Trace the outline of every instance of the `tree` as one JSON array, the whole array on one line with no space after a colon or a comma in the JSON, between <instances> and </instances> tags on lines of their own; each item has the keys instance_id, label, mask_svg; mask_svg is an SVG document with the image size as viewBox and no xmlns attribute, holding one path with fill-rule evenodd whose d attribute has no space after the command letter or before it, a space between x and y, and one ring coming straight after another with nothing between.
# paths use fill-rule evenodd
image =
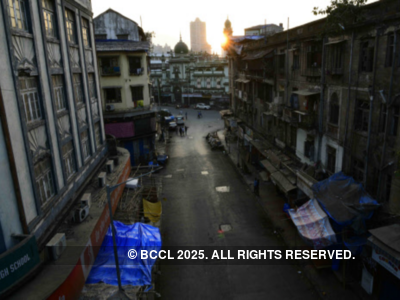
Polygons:
<instances>
[{"instance_id":1,"label":"tree","mask_svg":"<svg viewBox=\"0 0 400 300\"><path fill-rule=\"evenodd\" d=\"M331 4L324 9L318 7L314 7L312 11L313 15L326 15L326 23L325 21L323 32L328 35L334 35L353 26L358 23L363 21L365 19L362 8L367 2L367 0L331 0Z\"/></svg>"},{"instance_id":2,"label":"tree","mask_svg":"<svg viewBox=\"0 0 400 300\"><path fill-rule=\"evenodd\" d=\"M148 40L150 45L149 50L150 52L154 52L153 51L154 46L152 41L155 36L156 36L154 31L150 32L146 32L145 34L147 42Z\"/></svg>"}]
</instances>

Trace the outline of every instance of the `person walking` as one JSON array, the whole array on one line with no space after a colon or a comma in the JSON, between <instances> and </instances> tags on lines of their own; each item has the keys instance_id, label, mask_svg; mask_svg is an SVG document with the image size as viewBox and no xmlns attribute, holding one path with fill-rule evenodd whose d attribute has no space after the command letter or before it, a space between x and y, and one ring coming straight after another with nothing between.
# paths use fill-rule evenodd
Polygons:
<instances>
[{"instance_id":1,"label":"person walking","mask_svg":"<svg viewBox=\"0 0 400 300\"><path fill-rule=\"evenodd\" d=\"M259 196L259 180L256 178L255 177L254 184L254 194L257 196Z\"/></svg>"},{"instance_id":2,"label":"person walking","mask_svg":"<svg viewBox=\"0 0 400 300\"><path fill-rule=\"evenodd\" d=\"M183 127L180 127L181 138L182 136L183 138L184 131Z\"/></svg>"},{"instance_id":3,"label":"person walking","mask_svg":"<svg viewBox=\"0 0 400 300\"><path fill-rule=\"evenodd\" d=\"M187 117L187 112L185 112L185 120L189 119Z\"/></svg>"},{"instance_id":4,"label":"person walking","mask_svg":"<svg viewBox=\"0 0 400 300\"><path fill-rule=\"evenodd\" d=\"M185 131L187 137L187 132L188 128L189 127L185 126Z\"/></svg>"}]
</instances>

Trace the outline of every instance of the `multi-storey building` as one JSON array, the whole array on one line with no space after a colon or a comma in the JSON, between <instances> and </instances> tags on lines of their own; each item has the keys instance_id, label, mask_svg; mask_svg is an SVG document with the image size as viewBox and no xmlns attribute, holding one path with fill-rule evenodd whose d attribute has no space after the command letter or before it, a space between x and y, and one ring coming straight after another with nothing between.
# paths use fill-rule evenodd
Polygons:
<instances>
[{"instance_id":1,"label":"multi-storey building","mask_svg":"<svg viewBox=\"0 0 400 300\"><path fill-rule=\"evenodd\" d=\"M149 60L147 54L149 50L149 44L141 27L135 22L110 9L94 18L95 35L103 102L102 106L104 114L105 129L106 133L115 136L123 147L131 153L131 165L146 164L153 159L156 125L155 114L151 109L151 94Z\"/></svg>"},{"instance_id":2,"label":"multi-storey building","mask_svg":"<svg viewBox=\"0 0 400 300\"><path fill-rule=\"evenodd\" d=\"M364 7L365 21L337 34L324 36L322 30L327 19L315 21L265 38L254 36L232 37L226 48L229 52L230 87L232 91L231 106L237 117L244 121L251 133L267 140L295 161L309 165L308 173L319 179L341 170L363 183L367 191L384 205L384 212L398 214L400 210L400 180L394 173L399 168L397 152L400 146L399 131L399 109L400 105L399 90L399 49L398 26L394 21L400 12L396 1L380 1ZM288 177L297 177L296 168L289 168ZM296 180L289 180L293 184L296 188Z\"/></svg>"},{"instance_id":3,"label":"multi-storey building","mask_svg":"<svg viewBox=\"0 0 400 300\"><path fill-rule=\"evenodd\" d=\"M204 52L211 53L211 47L208 43L207 41L206 28L206 23L201 21L198 17L195 19L197 20L190 22L190 29L191 47L191 51L196 52Z\"/></svg>"},{"instance_id":4,"label":"multi-storey building","mask_svg":"<svg viewBox=\"0 0 400 300\"><path fill-rule=\"evenodd\" d=\"M169 53L168 55L164 55L153 57L154 61L152 68L151 78L153 83L153 93L157 98L160 93L161 103L177 103L190 105L201 102L218 104L216 102L223 102L228 100L229 87L228 78L228 61L224 58L204 53L197 54L190 52L187 46L181 39L176 45L173 52Z\"/></svg>"},{"instance_id":5,"label":"multi-storey building","mask_svg":"<svg viewBox=\"0 0 400 300\"><path fill-rule=\"evenodd\" d=\"M86 233L72 238L72 243L83 240L83 244L74 243L84 249L104 207L89 209L89 203L79 215L75 215L79 200L94 176L104 166L107 150L102 116L94 37L91 0L68 0L64 1L46 0L39 1L27 0L9 0L0 2L0 117L1 121L0 136L0 169L1 173L0 194L0 294L11 289L22 280L30 278L37 282L18 288L18 293L24 293L24 289L29 287L22 298L48 298L68 276L79 259L79 254L68 255L70 268L65 265L49 269L32 278L32 272L39 271L38 266L50 256L45 247L49 241L61 228L72 212L71 220L83 220L89 213L93 216L84 224L76 225L73 231L77 233L84 227ZM74 273L75 292L83 288L84 278L81 265ZM100 244L109 223L103 221L103 232L96 232L94 243ZM45 289L38 282L45 282ZM41 292L30 293L36 288ZM70 243L70 235L65 239ZM64 290L60 295L67 295Z\"/></svg>"}]
</instances>

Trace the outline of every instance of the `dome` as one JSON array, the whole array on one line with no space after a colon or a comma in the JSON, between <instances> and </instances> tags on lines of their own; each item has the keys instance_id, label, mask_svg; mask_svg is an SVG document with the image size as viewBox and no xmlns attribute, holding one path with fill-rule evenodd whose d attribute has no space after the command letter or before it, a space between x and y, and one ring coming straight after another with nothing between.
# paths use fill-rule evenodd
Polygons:
<instances>
[{"instance_id":1,"label":"dome","mask_svg":"<svg viewBox=\"0 0 400 300\"><path fill-rule=\"evenodd\" d=\"M225 28L230 28L231 27L231 23L228 18L225 22Z\"/></svg>"},{"instance_id":2,"label":"dome","mask_svg":"<svg viewBox=\"0 0 400 300\"><path fill-rule=\"evenodd\" d=\"M175 54L188 54L189 52L188 46L183 42L181 37L180 36L180 41L175 45L174 50Z\"/></svg>"}]
</instances>

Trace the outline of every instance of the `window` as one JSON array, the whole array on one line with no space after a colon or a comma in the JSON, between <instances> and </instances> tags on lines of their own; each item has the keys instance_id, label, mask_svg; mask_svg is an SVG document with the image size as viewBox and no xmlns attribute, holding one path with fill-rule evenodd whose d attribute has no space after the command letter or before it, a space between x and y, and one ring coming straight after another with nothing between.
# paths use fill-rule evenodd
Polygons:
<instances>
[{"instance_id":1,"label":"window","mask_svg":"<svg viewBox=\"0 0 400 300\"><path fill-rule=\"evenodd\" d=\"M102 143L101 140L101 134L100 127L100 123L98 123L100 122L96 123L94 127L95 129L95 133L96 147L99 148Z\"/></svg>"},{"instance_id":2,"label":"window","mask_svg":"<svg viewBox=\"0 0 400 300\"><path fill-rule=\"evenodd\" d=\"M52 166L50 158L45 158L47 159L42 160L35 164L34 169L35 178L40 198L43 205L45 203L55 195L55 190L54 186L52 170Z\"/></svg>"},{"instance_id":3,"label":"window","mask_svg":"<svg viewBox=\"0 0 400 300\"><path fill-rule=\"evenodd\" d=\"M21 94L23 101L25 110L25 114L27 122L31 122L42 119L42 115L39 98L37 87L37 77L21 77L19 79Z\"/></svg>"},{"instance_id":4,"label":"window","mask_svg":"<svg viewBox=\"0 0 400 300\"><path fill-rule=\"evenodd\" d=\"M387 67L391 67L393 62L393 58L394 42L394 33L389 33L387 37L387 47L385 65Z\"/></svg>"},{"instance_id":5,"label":"window","mask_svg":"<svg viewBox=\"0 0 400 300\"><path fill-rule=\"evenodd\" d=\"M55 99L56 110L59 111L66 109L66 105L65 96L64 92L63 79L62 75L53 75L52 78L53 87Z\"/></svg>"},{"instance_id":6,"label":"window","mask_svg":"<svg viewBox=\"0 0 400 300\"><path fill-rule=\"evenodd\" d=\"M311 45L306 48L307 50L307 68L319 68L321 67L322 59L322 55L321 46L319 45Z\"/></svg>"},{"instance_id":7,"label":"window","mask_svg":"<svg viewBox=\"0 0 400 300\"><path fill-rule=\"evenodd\" d=\"M96 99L96 94L97 96L96 90L96 86L95 77L94 73L89 73L88 76L89 89L89 93L90 99Z\"/></svg>"},{"instance_id":8,"label":"window","mask_svg":"<svg viewBox=\"0 0 400 300\"><path fill-rule=\"evenodd\" d=\"M217 79L216 86L216 88L221 88L221 79Z\"/></svg>"},{"instance_id":9,"label":"window","mask_svg":"<svg viewBox=\"0 0 400 300\"><path fill-rule=\"evenodd\" d=\"M372 72L373 68L374 47L370 45L373 43L368 41L367 42L363 42L361 45L360 67L360 68L362 72Z\"/></svg>"},{"instance_id":10,"label":"window","mask_svg":"<svg viewBox=\"0 0 400 300\"><path fill-rule=\"evenodd\" d=\"M336 161L336 149L328 145L327 146L327 168L329 172L334 173L335 173Z\"/></svg>"},{"instance_id":11,"label":"window","mask_svg":"<svg viewBox=\"0 0 400 300\"><path fill-rule=\"evenodd\" d=\"M130 74L133 75L141 75L143 74L143 70L141 67L141 57L129 57L129 66Z\"/></svg>"},{"instance_id":12,"label":"window","mask_svg":"<svg viewBox=\"0 0 400 300\"><path fill-rule=\"evenodd\" d=\"M81 133L81 140L83 152L83 156L84 160L87 160L90 156L90 148L88 136L88 131L85 131Z\"/></svg>"},{"instance_id":13,"label":"window","mask_svg":"<svg viewBox=\"0 0 400 300\"><path fill-rule=\"evenodd\" d=\"M83 98L83 94L81 80L81 75L79 74L73 74L73 79L74 91L75 101L78 105L78 103L82 103L84 99Z\"/></svg>"},{"instance_id":14,"label":"window","mask_svg":"<svg viewBox=\"0 0 400 300\"><path fill-rule=\"evenodd\" d=\"M104 88L104 94L106 103L118 103L122 102L121 92L121 88Z\"/></svg>"},{"instance_id":15,"label":"window","mask_svg":"<svg viewBox=\"0 0 400 300\"><path fill-rule=\"evenodd\" d=\"M368 101L357 99L356 102L356 106L354 120L354 129L360 131L367 131L368 129L368 125L369 115L370 105Z\"/></svg>"},{"instance_id":16,"label":"window","mask_svg":"<svg viewBox=\"0 0 400 300\"><path fill-rule=\"evenodd\" d=\"M304 156L308 158L312 161L314 161L314 151L315 153L314 145L314 141L313 137L309 136L307 136L307 139L304 144Z\"/></svg>"},{"instance_id":17,"label":"window","mask_svg":"<svg viewBox=\"0 0 400 300\"><path fill-rule=\"evenodd\" d=\"M71 10L67 9L65 9L65 16L67 33L68 41L71 43L76 44L75 25L75 18L74 14Z\"/></svg>"},{"instance_id":18,"label":"window","mask_svg":"<svg viewBox=\"0 0 400 300\"><path fill-rule=\"evenodd\" d=\"M391 175L387 175L386 178L386 184L385 197L386 199L384 200L389 201L390 199L392 183L392 177Z\"/></svg>"},{"instance_id":19,"label":"window","mask_svg":"<svg viewBox=\"0 0 400 300\"><path fill-rule=\"evenodd\" d=\"M67 177L68 180L76 171L75 166L74 148L71 140L68 143L63 146L62 147L62 152L64 165Z\"/></svg>"},{"instance_id":20,"label":"window","mask_svg":"<svg viewBox=\"0 0 400 300\"><path fill-rule=\"evenodd\" d=\"M104 57L100 58L100 63L102 74L103 75L119 75L120 73L120 69L118 59L118 57Z\"/></svg>"},{"instance_id":21,"label":"window","mask_svg":"<svg viewBox=\"0 0 400 300\"><path fill-rule=\"evenodd\" d=\"M333 93L331 97L329 115L329 122L332 124L338 125L339 117L339 113L340 109L338 97L336 93Z\"/></svg>"},{"instance_id":22,"label":"window","mask_svg":"<svg viewBox=\"0 0 400 300\"><path fill-rule=\"evenodd\" d=\"M10 15L11 27L25 31L28 31L27 12L28 3L24 0L8 0L9 11Z\"/></svg>"},{"instance_id":23,"label":"window","mask_svg":"<svg viewBox=\"0 0 400 300\"><path fill-rule=\"evenodd\" d=\"M379 123L379 131L380 133L384 133L385 131L386 122L387 114L387 108L386 104L381 104L380 116Z\"/></svg>"},{"instance_id":24,"label":"window","mask_svg":"<svg viewBox=\"0 0 400 300\"><path fill-rule=\"evenodd\" d=\"M197 79L197 88L201 88L201 79Z\"/></svg>"},{"instance_id":25,"label":"window","mask_svg":"<svg viewBox=\"0 0 400 300\"><path fill-rule=\"evenodd\" d=\"M293 63L292 70L296 70L300 69L300 56L298 51L297 50L293 52Z\"/></svg>"},{"instance_id":26,"label":"window","mask_svg":"<svg viewBox=\"0 0 400 300\"><path fill-rule=\"evenodd\" d=\"M106 40L107 38L107 34L95 34L95 40Z\"/></svg>"},{"instance_id":27,"label":"window","mask_svg":"<svg viewBox=\"0 0 400 300\"><path fill-rule=\"evenodd\" d=\"M343 72L343 59L344 47L344 43L339 43L328 46L328 72L330 72L330 74L335 75L342 74Z\"/></svg>"},{"instance_id":28,"label":"window","mask_svg":"<svg viewBox=\"0 0 400 300\"><path fill-rule=\"evenodd\" d=\"M49 37L56 37L56 28L54 4L52 0L42 0L43 13L44 19L45 24L46 34Z\"/></svg>"},{"instance_id":29,"label":"window","mask_svg":"<svg viewBox=\"0 0 400 300\"><path fill-rule=\"evenodd\" d=\"M353 158L352 161L352 165L353 177L356 181L361 182L363 182L364 176L364 171L365 165L364 167L364 162L355 158Z\"/></svg>"},{"instance_id":30,"label":"window","mask_svg":"<svg viewBox=\"0 0 400 300\"><path fill-rule=\"evenodd\" d=\"M290 135L291 133L290 138L290 145L294 148L296 148L297 142L297 128L295 126L291 126L290 129L291 130Z\"/></svg>"},{"instance_id":31,"label":"window","mask_svg":"<svg viewBox=\"0 0 400 300\"><path fill-rule=\"evenodd\" d=\"M84 18L82 18L82 33L83 43L85 47L90 47L90 29L88 20Z\"/></svg>"},{"instance_id":32,"label":"window","mask_svg":"<svg viewBox=\"0 0 400 300\"><path fill-rule=\"evenodd\" d=\"M120 40L128 40L129 34L117 34L117 39Z\"/></svg>"},{"instance_id":33,"label":"window","mask_svg":"<svg viewBox=\"0 0 400 300\"><path fill-rule=\"evenodd\" d=\"M399 121L399 115L400 107L398 106L394 106L393 108L392 119L390 133L390 135L395 136L397 136Z\"/></svg>"},{"instance_id":34,"label":"window","mask_svg":"<svg viewBox=\"0 0 400 300\"><path fill-rule=\"evenodd\" d=\"M135 87L131 87L132 96L132 100L133 102L141 100L144 100L143 93L143 86L137 86Z\"/></svg>"},{"instance_id":35,"label":"window","mask_svg":"<svg viewBox=\"0 0 400 300\"><path fill-rule=\"evenodd\" d=\"M284 53L280 53L279 57L278 58L278 66L280 74L284 74L285 72L285 59L286 57Z\"/></svg>"}]
</instances>

